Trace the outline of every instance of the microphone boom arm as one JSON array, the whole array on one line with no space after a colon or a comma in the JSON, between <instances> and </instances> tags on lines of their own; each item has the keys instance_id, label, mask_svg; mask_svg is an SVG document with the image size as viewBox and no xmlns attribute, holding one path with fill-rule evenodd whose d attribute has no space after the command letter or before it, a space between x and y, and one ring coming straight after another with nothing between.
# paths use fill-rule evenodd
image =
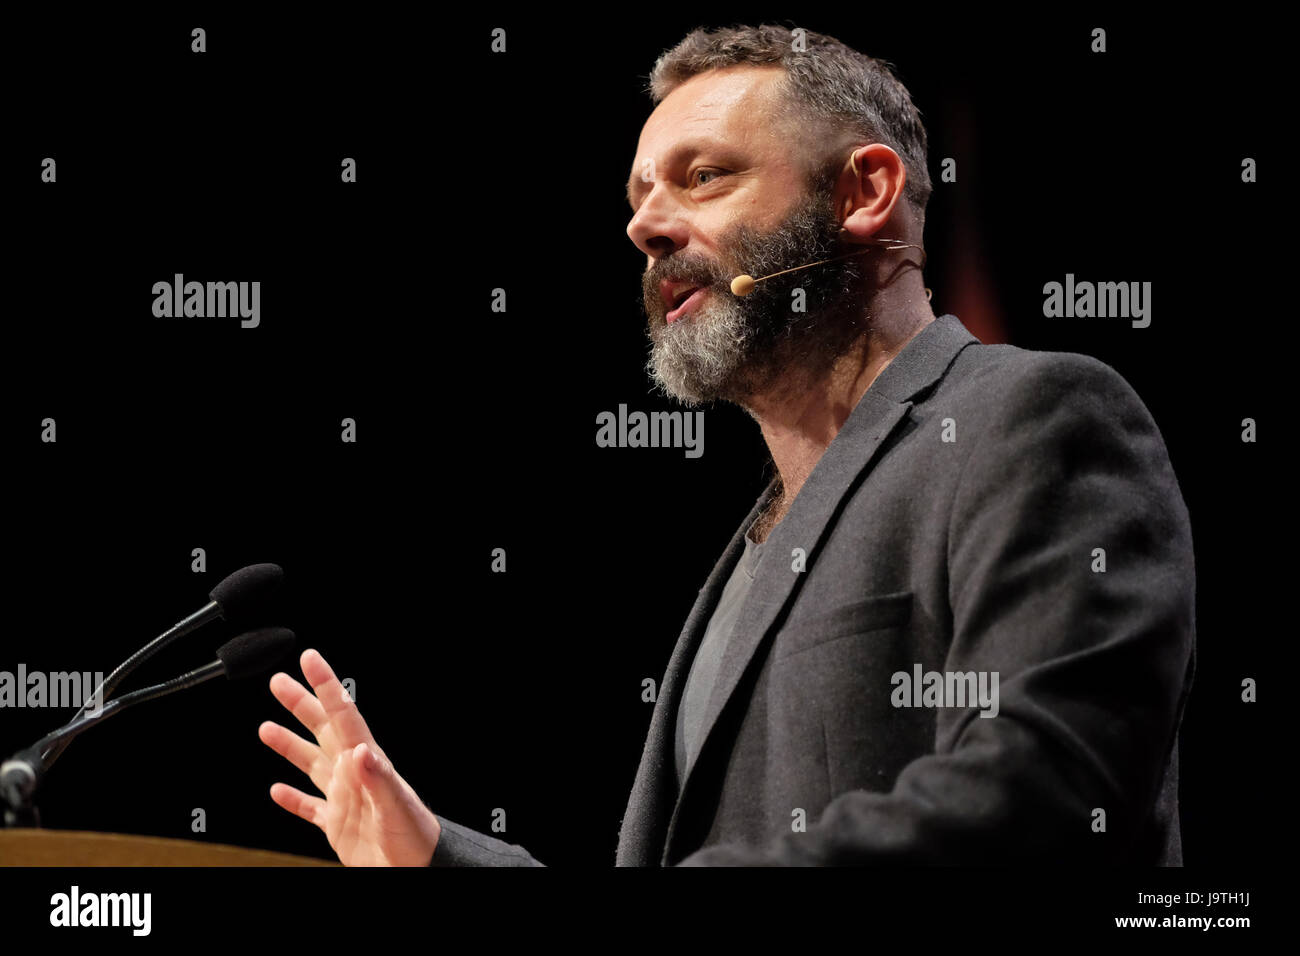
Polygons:
<instances>
[{"instance_id":1,"label":"microphone boom arm","mask_svg":"<svg viewBox=\"0 0 1300 956\"><path fill-rule=\"evenodd\" d=\"M207 605L182 620L133 654L110 674L92 694L91 701L97 700L104 704L117 686L135 669L177 639L220 617L220 607L216 601L210 601ZM60 738L41 755L42 767L48 769L56 761L71 740L71 736L64 738L59 736L60 731L56 731L41 740L39 747L52 738ZM75 713L68 727L85 715L90 702L88 701Z\"/></svg>"}]
</instances>

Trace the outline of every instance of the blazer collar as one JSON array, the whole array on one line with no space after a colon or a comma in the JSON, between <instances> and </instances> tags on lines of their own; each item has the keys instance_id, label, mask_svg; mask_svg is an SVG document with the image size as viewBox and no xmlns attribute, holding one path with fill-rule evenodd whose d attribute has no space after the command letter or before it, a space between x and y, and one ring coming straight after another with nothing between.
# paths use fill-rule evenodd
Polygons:
<instances>
[{"instance_id":1,"label":"blazer collar","mask_svg":"<svg viewBox=\"0 0 1300 956\"><path fill-rule=\"evenodd\" d=\"M966 329L955 315L945 314L938 317L913 337L877 377L864 395L873 394L895 402L906 402L936 382L944 373L960 351L970 344L978 344L979 340ZM854 415L845 424L846 429Z\"/></svg>"}]
</instances>

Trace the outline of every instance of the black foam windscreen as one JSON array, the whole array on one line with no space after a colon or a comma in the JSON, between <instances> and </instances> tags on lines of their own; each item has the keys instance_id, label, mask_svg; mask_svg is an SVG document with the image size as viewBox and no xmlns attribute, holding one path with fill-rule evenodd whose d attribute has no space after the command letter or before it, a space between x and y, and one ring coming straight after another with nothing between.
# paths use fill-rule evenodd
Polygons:
<instances>
[{"instance_id":1,"label":"black foam windscreen","mask_svg":"<svg viewBox=\"0 0 1300 956\"><path fill-rule=\"evenodd\" d=\"M230 679L237 680L257 675L268 669L287 653L297 638L291 630L280 627L269 627L243 633L227 642L218 649L217 657L225 667L226 676Z\"/></svg>"},{"instance_id":2,"label":"black foam windscreen","mask_svg":"<svg viewBox=\"0 0 1300 956\"><path fill-rule=\"evenodd\" d=\"M215 586L209 595L210 600L218 604L223 618L238 625L255 623L251 618L263 607L269 597L277 590L283 579L283 569L275 564L263 563L248 566L235 571Z\"/></svg>"}]
</instances>

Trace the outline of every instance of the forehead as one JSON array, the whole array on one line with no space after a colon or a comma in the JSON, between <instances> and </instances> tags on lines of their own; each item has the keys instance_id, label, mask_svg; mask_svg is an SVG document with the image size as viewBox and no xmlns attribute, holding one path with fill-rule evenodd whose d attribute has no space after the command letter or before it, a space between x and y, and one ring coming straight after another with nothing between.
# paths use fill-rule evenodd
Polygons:
<instances>
[{"instance_id":1,"label":"forehead","mask_svg":"<svg viewBox=\"0 0 1300 956\"><path fill-rule=\"evenodd\" d=\"M705 72L689 79L673 90L656 108L643 126L638 146L638 156L654 156L666 152L679 142L700 139L718 140L731 146L760 148L781 146L782 138L775 122L777 108L780 102L784 69L778 66L755 66L743 65Z\"/></svg>"}]
</instances>

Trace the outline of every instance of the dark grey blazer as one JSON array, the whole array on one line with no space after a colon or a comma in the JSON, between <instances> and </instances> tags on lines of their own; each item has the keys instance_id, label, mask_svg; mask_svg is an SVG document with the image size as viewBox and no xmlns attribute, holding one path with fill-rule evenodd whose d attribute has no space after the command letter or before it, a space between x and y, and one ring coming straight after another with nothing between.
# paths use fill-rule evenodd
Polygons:
<instances>
[{"instance_id":1,"label":"dark grey blazer","mask_svg":"<svg viewBox=\"0 0 1300 956\"><path fill-rule=\"evenodd\" d=\"M1079 862L1182 864L1177 797L1177 736L1194 670L1194 568L1188 515L1158 429L1138 396L1112 368L1087 356L982 345L950 314L918 332L867 390L773 532L722 663L707 711L702 749L677 795L672 733L683 684L710 613L743 547L742 534L775 489L768 486L727 546L695 603L665 673L619 837L617 865ZM521 848L444 819L433 865L541 865ZM997 711L938 696L912 696L899 674L958 687L958 673L997 682Z\"/></svg>"}]
</instances>

